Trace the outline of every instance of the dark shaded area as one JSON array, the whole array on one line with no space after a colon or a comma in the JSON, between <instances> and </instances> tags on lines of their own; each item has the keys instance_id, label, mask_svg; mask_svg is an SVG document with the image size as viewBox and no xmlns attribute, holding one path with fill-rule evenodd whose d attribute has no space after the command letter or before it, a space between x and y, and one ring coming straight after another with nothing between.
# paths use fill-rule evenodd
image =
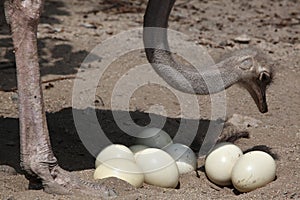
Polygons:
<instances>
[{"instance_id":1,"label":"dark shaded area","mask_svg":"<svg viewBox=\"0 0 300 200\"><path fill-rule=\"evenodd\" d=\"M57 0L47 0L46 2L45 0L44 8L40 21L40 23L55 24L60 24L59 16L65 15L68 16L70 15L68 11L65 8L66 6L64 2Z\"/></svg>"},{"instance_id":2,"label":"dark shaded area","mask_svg":"<svg viewBox=\"0 0 300 200\"><path fill-rule=\"evenodd\" d=\"M54 24L58 24L60 23L59 18L59 16L65 15L69 15L69 12L65 10L65 3L61 1L57 0L47 0L46 2L45 0L44 8L40 21L40 23ZM10 33L9 28L6 22L4 11L4 1L6 0L0 0L0 35L9 35Z\"/></svg>"},{"instance_id":3,"label":"dark shaded area","mask_svg":"<svg viewBox=\"0 0 300 200\"><path fill-rule=\"evenodd\" d=\"M54 64L50 66L44 66L50 62L42 57L46 54L44 50L47 49L47 43L51 42L56 42L57 39L49 38L45 38L38 41L39 55L40 55L39 60L41 71L41 76L49 74L60 75L64 76L78 73L77 72L77 68L88 54L88 51L80 51L74 52L73 47L68 44L59 44L55 46L52 50L51 54L51 58L55 60ZM16 67L11 38L6 39L0 39L0 47L5 49L4 57L0 60L0 77L5 77L0 80L0 90L5 91L15 90L17 83L16 76Z\"/></svg>"},{"instance_id":4,"label":"dark shaded area","mask_svg":"<svg viewBox=\"0 0 300 200\"><path fill-rule=\"evenodd\" d=\"M101 12L109 13L113 14L128 13L144 13L146 7L147 1L148 0L107 0L103 0L99 2Z\"/></svg>"},{"instance_id":5,"label":"dark shaded area","mask_svg":"<svg viewBox=\"0 0 300 200\"><path fill-rule=\"evenodd\" d=\"M262 151L266 153L267 153L273 157L273 159L278 160L279 158L278 154L272 151L272 148L265 145L258 145L253 147L249 149L248 149L243 152L245 154L252 151Z\"/></svg>"},{"instance_id":6,"label":"dark shaded area","mask_svg":"<svg viewBox=\"0 0 300 200\"><path fill-rule=\"evenodd\" d=\"M89 52L83 51L74 52L74 48L70 45L68 40L64 40L54 37L44 37L38 40L39 61L41 69L41 75L43 76L48 74L65 75L76 74L77 68L85 58ZM10 29L6 21L4 13L4 0L0 0L0 34L6 37L0 40L0 76L5 78L0 79L0 90L9 91L16 89L16 67L12 41L10 34ZM104 0L102 1L91 1L92 4L95 4L93 9L89 11L78 13L80 15L84 18L88 14L92 13L97 14L98 12L102 12L111 14L128 13L143 13L145 9L147 1L141 1L133 0L129 1L119 0L110 1ZM64 2L57 0L47 0L45 3L43 12L40 20L40 24L45 24L49 26L49 32L56 31L52 28L57 24L61 24L60 16L69 16L70 14ZM49 60L55 60L51 66L49 66ZM49 44L55 44L60 43L51 48L50 49ZM49 56L49 48L51 52Z\"/></svg>"},{"instance_id":7,"label":"dark shaded area","mask_svg":"<svg viewBox=\"0 0 300 200\"><path fill-rule=\"evenodd\" d=\"M47 117L52 145L54 152L58 159L60 165L64 168L71 171L75 171L94 168L94 161L95 159L84 146L78 135L74 122L71 108L67 108L55 113L48 113ZM8 165L13 167L20 173L19 160L20 162L19 149L19 136L18 119L1 117L0 120L0 165ZM128 146L134 144L134 138L120 130L113 117L112 111L108 110L96 110L97 116L102 129L111 142L124 144ZM214 123L217 121L200 120L197 134L192 144L193 150L199 151L210 122ZM190 119L167 118L163 129L173 137L177 132L181 120L184 120L192 122L196 122L196 120ZM149 114L137 111L133 112L129 112L133 120L140 125L145 125L149 123ZM76 110L76 112L80 112L84 114L89 113L89 109L83 110ZM114 111L114 114L121 115L126 111ZM162 118L164 117L152 114L152 117ZM99 151L102 149L99 145Z\"/></svg>"}]
</instances>

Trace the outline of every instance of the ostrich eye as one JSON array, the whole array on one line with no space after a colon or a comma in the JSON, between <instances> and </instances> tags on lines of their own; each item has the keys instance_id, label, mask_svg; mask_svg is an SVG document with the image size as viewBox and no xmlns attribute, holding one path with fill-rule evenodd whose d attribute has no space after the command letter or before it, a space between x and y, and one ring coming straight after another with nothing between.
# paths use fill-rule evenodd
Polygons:
<instances>
[{"instance_id":1,"label":"ostrich eye","mask_svg":"<svg viewBox=\"0 0 300 200\"><path fill-rule=\"evenodd\" d=\"M269 84L271 82L271 78L269 74L266 72L261 72L259 76L259 80L262 82L266 84Z\"/></svg>"},{"instance_id":2,"label":"ostrich eye","mask_svg":"<svg viewBox=\"0 0 300 200\"><path fill-rule=\"evenodd\" d=\"M253 59L250 57L246 58L241 62L240 68L244 70L248 70L252 67L253 63Z\"/></svg>"}]
</instances>

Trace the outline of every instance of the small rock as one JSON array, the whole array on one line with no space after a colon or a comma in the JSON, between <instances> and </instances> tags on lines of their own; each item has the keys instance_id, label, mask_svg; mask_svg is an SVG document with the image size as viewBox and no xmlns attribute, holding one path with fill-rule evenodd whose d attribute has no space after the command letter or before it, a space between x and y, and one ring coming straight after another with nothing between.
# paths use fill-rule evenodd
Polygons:
<instances>
[{"instance_id":1,"label":"small rock","mask_svg":"<svg viewBox=\"0 0 300 200\"><path fill-rule=\"evenodd\" d=\"M296 49L294 50L300 50L300 44L296 44L294 48Z\"/></svg>"},{"instance_id":2,"label":"small rock","mask_svg":"<svg viewBox=\"0 0 300 200\"><path fill-rule=\"evenodd\" d=\"M238 127L245 128L253 127L256 128L261 124L262 124L262 121L256 119L251 117L241 115L237 114L233 114L233 116L227 120L229 122L234 125Z\"/></svg>"},{"instance_id":3,"label":"small rock","mask_svg":"<svg viewBox=\"0 0 300 200\"><path fill-rule=\"evenodd\" d=\"M59 27L54 27L53 30L58 33L63 32L63 28Z\"/></svg>"},{"instance_id":4,"label":"small rock","mask_svg":"<svg viewBox=\"0 0 300 200\"><path fill-rule=\"evenodd\" d=\"M233 39L235 42L242 43L248 43L252 40L251 39L248 35L244 34L241 35Z\"/></svg>"},{"instance_id":5,"label":"small rock","mask_svg":"<svg viewBox=\"0 0 300 200\"><path fill-rule=\"evenodd\" d=\"M112 30L107 30L105 32L109 35L111 35L115 32Z\"/></svg>"},{"instance_id":6,"label":"small rock","mask_svg":"<svg viewBox=\"0 0 300 200\"><path fill-rule=\"evenodd\" d=\"M89 23L82 23L81 26L86 28L97 29L97 26L93 24Z\"/></svg>"},{"instance_id":7,"label":"small rock","mask_svg":"<svg viewBox=\"0 0 300 200\"><path fill-rule=\"evenodd\" d=\"M10 196L5 200L15 200L14 196Z\"/></svg>"},{"instance_id":8,"label":"small rock","mask_svg":"<svg viewBox=\"0 0 300 200\"><path fill-rule=\"evenodd\" d=\"M11 100L15 103L19 102L18 101L18 94L17 93L13 93L11 96Z\"/></svg>"}]
</instances>

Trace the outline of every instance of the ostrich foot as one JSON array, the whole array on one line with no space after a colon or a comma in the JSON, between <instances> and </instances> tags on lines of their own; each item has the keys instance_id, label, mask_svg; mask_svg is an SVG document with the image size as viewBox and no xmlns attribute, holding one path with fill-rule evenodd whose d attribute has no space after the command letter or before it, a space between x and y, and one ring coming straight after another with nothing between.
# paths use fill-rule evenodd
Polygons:
<instances>
[{"instance_id":1,"label":"ostrich foot","mask_svg":"<svg viewBox=\"0 0 300 200\"><path fill-rule=\"evenodd\" d=\"M116 192L112 189L109 188L102 184L98 183L89 182L82 179L63 169L57 165L49 170L39 170L39 178L33 177L27 177L30 181L31 188L39 189L37 182L40 178L40 182L43 188L46 193L62 195L72 195L76 194L93 196L103 198L113 197L117 196Z\"/></svg>"}]
</instances>

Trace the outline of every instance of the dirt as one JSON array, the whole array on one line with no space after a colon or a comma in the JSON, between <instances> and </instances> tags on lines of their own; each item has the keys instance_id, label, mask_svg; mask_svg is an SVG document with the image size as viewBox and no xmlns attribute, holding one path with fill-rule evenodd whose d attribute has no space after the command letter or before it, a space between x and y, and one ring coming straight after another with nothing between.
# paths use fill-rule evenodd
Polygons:
<instances>
[{"instance_id":1,"label":"dirt","mask_svg":"<svg viewBox=\"0 0 300 200\"><path fill-rule=\"evenodd\" d=\"M166 189L144 184L142 188L135 189L123 182L115 179L106 179L104 183L115 188L119 195L116 199L300 199L300 57L300 2L296 0L256 0L250 1L242 0L198 1L194 0L190 1L178 0L170 18L170 28L185 34L198 45L203 45L214 58L233 50L253 46L262 50L274 61L275 78L267 93L269 112L265 114L260 113L247 91L236 86L229 88L226 92L226 116L230 117L234 114L250 117L260 121L257 125L244 127L250 134L250 138L242 138L235 142L242 150L257 149L266 150L274 156L277 165L276 180L263 187L247 193L239 193L231 187L219 188L208 181L202 168L203 160L199 160L199 171L180 176L180 187L176 189ZM45 2L45 10L41 19L38 36L42 81L51 81L43 84L44 95L52 146L59 163L62 167L87 180L93 181L94 158L83 145L77 133L72 114L72 93L74 78L83 60L96 45L118 33L142 26L143 16L147 1L97 0L82 1L78 0L50 0ZM17 94L15 89L16 85L16 74L12 42L3 12L3 0L0 4L0 78L0 164L8 165L16 169L18 174L0 172L0 199L8 200L19 199L93 199L88 196L69 195L63 196L47 194L40 189L28 190L28 182L19 167L19 147ZM204 127L210 118L210 99L206 96L197 97L201 113L200 118L181 115L180 105L170 90L149 84L138 89L131 99L129 108L130 114L135 121L146 125L149 121L149 111L153 105L158 104L164 107L165 111L152 113L158 118L166 116L167 122L164 128L169 134L175 133L181 120L200 120ZM111 91L119 78L135 65L147 62L143 50L127 53L112 63L97 91L97 99L95 106L100 123L107 136L114 142L128 144L132 143L114 122L112 112L123 113L127 110L111 110ZM75 108L82 112L86 112L86 108Z\"/></svg>"}]
</instances>

